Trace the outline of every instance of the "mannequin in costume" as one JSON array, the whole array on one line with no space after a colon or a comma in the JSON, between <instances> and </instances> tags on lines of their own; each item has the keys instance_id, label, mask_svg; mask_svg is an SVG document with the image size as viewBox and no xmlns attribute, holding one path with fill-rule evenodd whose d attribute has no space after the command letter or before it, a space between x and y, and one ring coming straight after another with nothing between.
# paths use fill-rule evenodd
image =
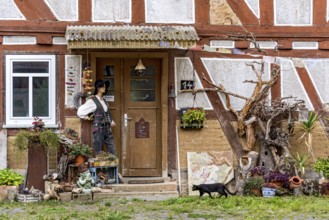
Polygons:
<instances>
[{"instance_id":1,"label":"mannequin in costume","mask_svg":"<svg viewBox=\"0 0 329 220\"><path fill-rule=\"evenodd\" d=\"M78 109L77 114L80 118L88 120L93 120L93 144L94 154L97 155L102 149L103 144L106 144L108 152L116 156L116 150L115 146L111 127L116 125L112 118L109 107L107 103L104 99L103 96L110 84L110 81L97 80L95 83L95 88L94 95L90 98L82 105ZM89 115L93 115L92 117Z\"/></svg>"}]
</instances>

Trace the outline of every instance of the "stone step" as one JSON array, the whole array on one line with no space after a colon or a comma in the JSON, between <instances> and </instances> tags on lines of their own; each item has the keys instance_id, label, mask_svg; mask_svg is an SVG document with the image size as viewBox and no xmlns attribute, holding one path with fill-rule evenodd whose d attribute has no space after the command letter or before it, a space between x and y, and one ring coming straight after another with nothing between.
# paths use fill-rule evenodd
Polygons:
<instances>
[{"instance_id":1,"label":"stone step","mask_svg":"<svg viewBox=\"0 0 329 220\"><path fill-rule=\"evenodd\" d=\"M121 179L124 184L142 184L159 183L164 183L169 182L171 181L170 177L123 177Z\"/></svg>"},{"instance_id":2,"label":"stone step","mask_svg":"<svg viewBox=\"0 0 329 220\"><path fill-rule=\"evenodd\" d=\"M164 183L160 183L140 184L113 184L113 191L114 193L125 192L134 192L138 193L143 192L177 192L177 182L168 182Z\"/></svg>"}]
</instances>

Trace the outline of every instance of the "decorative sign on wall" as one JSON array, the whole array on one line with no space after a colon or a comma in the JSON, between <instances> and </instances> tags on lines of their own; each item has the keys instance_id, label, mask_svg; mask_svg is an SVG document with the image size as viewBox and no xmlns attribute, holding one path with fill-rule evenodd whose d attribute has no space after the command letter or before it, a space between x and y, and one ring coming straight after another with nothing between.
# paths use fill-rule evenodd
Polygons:
<instances>
[{"instance_id":1,"label":"decorative sign on wall","mask_svg":"<svg viewBox=\"0 0 329 220\"><path fill-rule=\"evenodd\" d=\"M65 55L65 104L67 108L74 108L74 101L73 97L79 92L81 91L81 74L82 56L80 55Z\"/></svg>"},{"instance_id":2,"label":"decorative sign on wall","mask_svg":"<svg viewBox=\"0 0 329 220\"><path fill-rule=\"evenodd\" d=\"M194 87L194 81L192 80L181 80L181 90L193 89Z\"/></svg>"},{"instance_id":3,"label":"decorative sign on wall","mask_svg":"<svg viewBox=\"0 0 329 220\"><path fill-rule=\"evenodd\" d=\"M198 195L198 191L192 191L192 185L204 184L205 183L222 183L226 184L234 178L233 155L232 151L213 151L209 152L187 152L188 178L188 195Z\"/></svg>"},{"instance_id":4,"label":"decorative sign on wall","mask_svg":"<svg viewBox=\"0 0 329 220\"><path fill-rule=\"evenodd\" d=\"M135 122L135 138L149 138L149 122L147 122L142 118L137 122Z\"/></svg>"}]
</instances>

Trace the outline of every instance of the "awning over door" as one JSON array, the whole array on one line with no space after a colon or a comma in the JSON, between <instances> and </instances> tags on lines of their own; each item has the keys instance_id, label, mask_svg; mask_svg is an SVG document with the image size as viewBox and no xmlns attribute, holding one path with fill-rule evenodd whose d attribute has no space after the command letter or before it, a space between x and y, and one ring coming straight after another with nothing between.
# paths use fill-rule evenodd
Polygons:
<instances>
[{"instance_id":1,"label":"awning over door","mask_svg":"<svg viewBox=\"0 0 329 220\"><path fill-rule=\"evenodd\" d=\"M99 26L94 25L92 26L68 26L66 30L66 39L68 42L68 49L100 48L128 48L132 49L147 48L153 49L166 48L175 48L180 49L192 47L199 39L194 27L190 26L129 26L131 25L121 26L107 25Z\"/></svg>"}]
</instances>

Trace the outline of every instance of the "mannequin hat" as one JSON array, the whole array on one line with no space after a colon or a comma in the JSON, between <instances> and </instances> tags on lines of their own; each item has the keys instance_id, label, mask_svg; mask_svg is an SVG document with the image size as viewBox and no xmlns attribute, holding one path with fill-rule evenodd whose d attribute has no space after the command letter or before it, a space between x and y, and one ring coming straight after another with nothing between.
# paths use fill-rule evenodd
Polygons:
<instances>
[{"instance_id":1,"label":"mannequin hat","mask_svg":"<svg viewBox=\"0 0 329 220\"><path fill-rule=\"evenodd\" d=\"M100 88L104 86L104 83L106 87L106 91L110 85L110 81L106 80L106 81L101 80L103 79L99 79L97 80L96 80L95 84L94 88L95 87L94 95L96 95L98 92L98 88Z\"/></svg>"}]
</instances>

